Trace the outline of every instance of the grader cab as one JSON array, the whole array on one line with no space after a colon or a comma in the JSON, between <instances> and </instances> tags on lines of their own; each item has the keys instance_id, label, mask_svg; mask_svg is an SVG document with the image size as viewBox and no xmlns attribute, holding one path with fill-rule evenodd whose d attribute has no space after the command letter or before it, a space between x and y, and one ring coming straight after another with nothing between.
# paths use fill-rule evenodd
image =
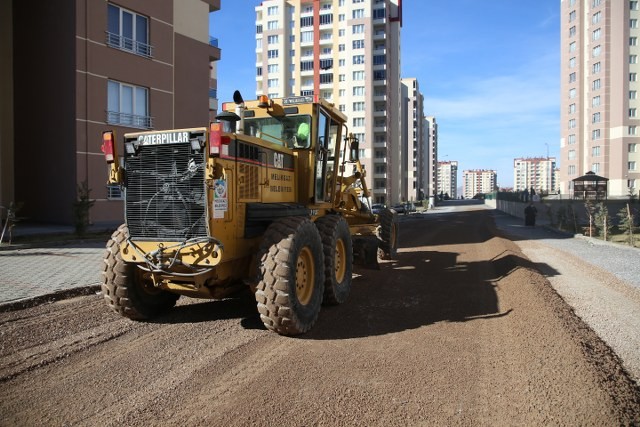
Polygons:
<instances>
[{"instance_id":1,"label":"grader cab","mask_svg":"<svg viewBox=\"0 0 640 427\"><path fill-rule=\"evenodd\" d=\"M224 298L247 286L254 292L260 317L267 328L287 336L307 332L317 320L321 304L342 304L350 293L353 262L377 266L377 256L394 258L397 250L397 219L394 210L385 210L376 215L371 212L366 173L358 158L358 142L347 130L345 116L330 103L310 97L271 99L264 97L246 103L236 91L233 103L226 103L215 121L208 127L124 134L123 144L117 144L112 131L103 133L103 151L110 170L108 183L121 185L124 194L125 222L113 235L107 244L102 291L109 307L130 319L146 319L159 315L173 306L181 295L199 298Z\"/></svg>"}]
</instances>

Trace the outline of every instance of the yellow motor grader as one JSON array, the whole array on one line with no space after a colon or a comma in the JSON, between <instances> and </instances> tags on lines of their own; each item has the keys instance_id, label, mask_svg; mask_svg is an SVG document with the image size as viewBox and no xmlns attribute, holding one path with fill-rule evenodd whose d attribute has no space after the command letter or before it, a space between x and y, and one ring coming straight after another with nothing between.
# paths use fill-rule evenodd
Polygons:
<instances>
[{"instance_id":1,"label":"yellow motor grader","mask_svg":"<svg viewBox=\"0 0 640 427\"><path fill-rule=\"evenodd\" d=\"M303 334L312 327L318 316L321 304L339 304L347 300L351 287L353 263L377 264L377 257L394 258L396 254L398 230L396 213L388 208L375 216L371 211L365 171L358 158L358 141L348 132L345 115L327 101L306 96L276 99L261 96L258 100L245 102L236 90L233 103L225 103L220 114L208 127L124 134L123 143L117 143L113 131L103 132L102 149L109 167L109 183L121 185L124 196L124 222L107 243L102 291L108 305L115 311L131 319L149 319L173 307L180 296L219 299L227 297L247 286L254 292L260 317L268 329L287 335Z\"/></svg>"}]
</instances>

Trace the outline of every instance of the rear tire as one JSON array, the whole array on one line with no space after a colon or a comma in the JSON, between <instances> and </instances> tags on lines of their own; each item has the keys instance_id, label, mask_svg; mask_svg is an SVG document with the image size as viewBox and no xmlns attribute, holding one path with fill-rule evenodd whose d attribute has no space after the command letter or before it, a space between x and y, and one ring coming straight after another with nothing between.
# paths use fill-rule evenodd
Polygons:
<instances>
[{"instance_id":1,"label":"rear tire","mask_svg":"<svg viewBox=\"0 0 640 427\"><path fill-rule=\"evenodd\" d=\"M398 239L398 223L396 210L390 209L383 209L379 214L379 224L377 231L377 235L379 242L378 256L384 260L390 260L397 259Z\"/></svg>"},{"instance_id":2,"label":"rear tire","mask_svg":"<svg viewBox=\"0 0 640 427\"><path fill-rule=\"evenodd\" d=\"M322 301L324 289L324 263L321 238L315 226L307 217L289 217L277 220L268 227L258 253L259 279L255 295L261 319L267 328L283 335L297 335L308 331L316 322Z\"/></svg>"},{"instance_id":3,"label":"rear tire","mask_svg":"<svg viewBox=\"0 0 640 427\"><path fill-rule=\"evenodd\" d=\"M323 305L336 305L344 303L347 299L351 290L353 259L353 246L349 227L346 221L343 217L336 215L326 215L318 219L315 224L320 234L322 240L324 257L324 272L325 276Z\"/></svg>"},{"instance_id":4,"label":"rear tire","mask_svg":"<svg viewBox=\"0 0 640 427\"><path fill-rule=\"evenodd\" d=\"M126 262L122 258L120 251L121 244L128 238L129 234L127 225L121 225L113 234L107 244L104 259L103 282L101 286L102 292L108 306L114 311L125 317L136 320L142 320L149 319L167 311L175 305L179 295L156 288L151 281L142 278L141 270L137 268L135 264Z\"/></svg>"}]
</instances>

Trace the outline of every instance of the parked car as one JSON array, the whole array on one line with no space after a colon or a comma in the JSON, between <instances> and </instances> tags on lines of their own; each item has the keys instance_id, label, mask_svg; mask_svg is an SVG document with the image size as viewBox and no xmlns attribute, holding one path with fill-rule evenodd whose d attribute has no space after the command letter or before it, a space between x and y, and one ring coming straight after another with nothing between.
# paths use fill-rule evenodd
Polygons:
<instances>
[{"instance_id":1,"label":"parked car","mask_svg":"<svg viewBox=\"0 0 640 427\"><path fill-rule=\"evenodd\" d=\"M381 204L373 204L372 207L372 213L375 214L379 214L384 208L385 210L385 205Z\"/></svg>"},{"instance_id":2,"label":"parked car","mask_svg":"<svg viewBox=\"0 0 640 427\"><path fill-rule=\"evenodd\" d=\"M397 213L406 213L405 205L403 204L399 204L392 207Z\"/></svg>"}]
</instances>

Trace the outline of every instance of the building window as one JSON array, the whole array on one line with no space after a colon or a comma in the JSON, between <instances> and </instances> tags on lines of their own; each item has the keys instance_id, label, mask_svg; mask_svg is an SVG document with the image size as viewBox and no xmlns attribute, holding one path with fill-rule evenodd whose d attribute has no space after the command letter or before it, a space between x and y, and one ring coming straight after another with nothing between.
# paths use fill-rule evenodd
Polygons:
<instances>
[{"instance_id":1,"label":"building window","mask_svg":"<svg viewBox=\"0 0 640 427\"><path fill-rule=\"evenodd\" d=\"M576 156L576 151L574 150L569 150L568 153L568 160L574 160Z\"/></svg>"},{"instance_id":2,"label":"building window","mask_svg":"<svg viewBox=\"0 0 640 427\"><path fill-rule=\"evenodd\" d=\"M576 112L576 104L574 103L569 105L569 114L572 114Z\"/></svg>"},{"instance_id":3,"label":"building window","mask_svg":"<svg viewBox=\"0 0 640 427\"><path fill-rule=\"evenodd\" d=\"M592 7L594 8L600 5L601 4L601 0L593 0L592 3Z\"/></svg>"},{"instance_id":4,"label":"building window","mask_svg":"<svg viewBox=\"0 0 640 427\"><path fill-rule=\"evenodd\" d=\"M593 41L600 39L601 33L601 29L599 28L592 32L592 40L595 40Z\"/></svg>"},{"instance_id":5,"label":"building window","mask_svg":"<svg viewBox=\"0 0 640 427\"><path fill-rule=\"evenodd\" d=\"M568 128L571 129L575 128L576 126L576 120L574 119L570 119L568 123Z\"/></svg>"},{"instance_id":6,"label":"building window","mask_svg":"<svg viewBox=\"0 0 640 427\"><path fill-rule=\"evenodd\" d=\"M363 86L354 86L353 89L353 95L356 96L364 96L365 94L365 87Z\"/></svg>"},{"instance_id":7,"label":"building window","mask_svg":"<svg viewBox=\"0 0 640 427\"><path fill-rule=\"evenodd\" d=\"M141 56L152 57L152 48L149 44L148 18L112 4L108 4L108 19L106 39L106 44L111 47L131 52Z\"/></svg>"},{"instance_id":8,"label":"building window","mask_svg":"<svg viewBox=\"0 0 640 427\"><path fill-rule=\"evenodd\" d=\"M592 50L592 55L594 58L599 56L601 51L601 46L599 45L597 46L595 46Z\"/></svg>"},{"instance_id":9,"label":"building window","mask_svg":"<svg viewBox=\"0 0 640 427\"><path fill-rule=\"evenodd\" d=\"M600 164L598 163L593 163L591 169L594 173L596 173L600 172Z\"/></svg>"},{"instance_id":10,"label":"building window","mask_svg":"<svg viewBox=\"0 0 640 427\"><path fill-rule=\"evenodd\" d=\"M276 49L272 50L268 50L268 58L272 59L277 58L278 58L279 54L279 51Z\"/></svg>"},{"instance_id":11,"label":"building window","mask_svg":"<svg viewBox=\"0 0 640 427\"><path fill-rule=\"evenodd\" d=\"M365 56L363 55L354 55L353 58L353 64L357 65L360 64L364 64L365 62Z\"/></svg>"},{"instance_id":12,"label":"building window","mask_svg":"<svg viewBox=\"0 0 640 427\"><path fill-rule=\"evenodd\" d=\"M278 6L271 6L267 8L267 15L269 16L273 16L278 14Z\"/></svg>"},{"instance_id":13,"label":"building window","mask_svg":"<svg viewBox=\"0 0 640 427\"><path fill-rule=\"evenodd\" d=\"M629 40L629 45L632 46L636 46L637 44L637 37L630 37Z\"/></svg>"},{"instance_id":14,"label":"building window","mask_svg":"<svg viewBox=\"0 0 640 427\"><path fill-rule=\"evenodd\" d=\"M600 22L601 18L601 12L596 12L592 17L592 24L598 24Z\"/></svg>"},{"instance_id":15,"label":"building window","mask_svg":"<svg viewBox=\"0 0 640 427\"><path fill-rule=\"evenodd\" d=\"M599 73L601 70L601 63L599 62L595 63L594 63L592 67L592 73L595 74Z\"/></svg>"},{"instance_id":16,"label":"building window","mask_svg":"<svg viewBox=\"0 0 640 427\"><path fill-rule=\"evenodd\" d=\"M332 83L333 81L333 74L331 73L324 73L319 75L319 79L321 84Z\"/></svg>"},{"instance_id":17,"label":"building window","mask_svg":"<svg viewBox=\"0 0 640 427\"><path fill-rule=\"evenodd\" d=\"M576 59L577 58L573 57L569 59L569 68L575 68L576 64Z\"/></svg>"},{"instance_id":18,"label":"building window","mask_svg":"<svg viewBox=\"0 0 640 427\"><path fill-rule=\"evenodd\" d=\"M374 70L373 75L373 79L374 81L385 80L386 78L386 70Z\"/></svg>"},{"instance_id":19,"label":"building window","mask_svg":"<svg viewBox=\"0 0 640 427\"><path fill-rule=\"evenodd\" d=\"M279 39L278 35L269 35L268 38L268 44L277 44L279 40Z\"/></svg>"},{"instance_id":20,"label":"building window","mask_svg":"<svg viewBox=\"0 0 640 427\"><path fill-rule=\"evenodd\" d=\"M256 34L261 34L263 31L263 26L261 25L256 25Z\"/></svg>"},{"instance_id":21,"label":"building window","mask_svg":"<svg viewBox=\"0 0 640 427\"><path fill-rule=\"evenodd\" d=\"M365 45L365 41L363 40L353 40L352 43L352 49L364 49Z\"/></svg>"},{"instance_id":22,"label":"building window","mask_svg":"<svg viewBox=\"0 0 640 427\"><path fill-rule=\"evenodd\" d=\"M364 9L356 9L352 11L352 17L353 19L357 19L364 18Z\"/></svg>"},{"instance_id":23,"label":"building window","mask_svg":"<svg viewBox=\"0 0 640 427\"><path fill-rule=\"evenodd\" d=\"M301 43L313 42L313 31L304 31L300 33L300 39Z\"/></svg>"},{"instance_id":24,"label":"building window","mask_svg":"<svg viewBox=\"0 0 640 427\"><path fill-rule=\"evenodd\" d=\"M323 14L319 16L319 21L320 25L324 25L331 24L333 21L333 15L329 13L330 14Z\"/></svg>"},{"instance_id":25,"label":"building window","mask_svg":"<svg viewBox=\"0 0 640 427\"><path fill-rule=\"evenodd\" d=\"M637 127L635 125L632 125L628 126L628 134L629 136L633 136L637 135Z\"/></svg>"},{"instance_id":26,"label":"building window","mask_svg":"<svg viewBox=\"0 0 640 427\"><path fill-rule=\"evenodd\" d=\"M601 133L600 129L596 129L592 131L592 140L596 140L600 139Z\"/></svg>"},{"instance_id":27,"label":"building window","mask_svg":"<svg viewBox=\"0 0 640 427\"><path fill-rule=\"evenodd\" d=\"M262 76L262 67L257 67L256 70L256 76Z\"/></svg>"},{"instance_id":28,"label":"building window","mask_svg":"<svg viewBox=\"0 0 640 427\"><path fill-rule=\"evenodd\" d=\"M338 15L339 19L339 22L341 22L345 21L346 17L345 19L345 14L340 14Z\"/></svg>"},{"instance_id":29,"label":"building window","mask_svg":"<svg viewBox=\"0 0 640 427\"><path fill-rule=\"evenodd\" d=\"M569 37L572 37L576 35L576 26L572 26L569 30Z\"/></svg>"},{"instance_id":30,"label":"building window","mask_svg":"<svg viewBox=\"0 0 640 427\"><path fill-rule=\"evenodd\" d=\"M600 97L599 95L592 98L592 106L595 107L600 106Z\"/></svg>"},{"instance_id":31,"label":"building window","mask_svg":"<svg viewBox=\"0 0 640 427\"><path fill-rule=\"evenodd\" d=\"M633 153L637 152L637 144L635 143L632 143L628 144L628 151L629 153Z\"/></svg>"},{"instance_id":32,"label":"building window","mask_svg":"<svg viewBox=\"0 0 640 427\"><path fill-rule=\"evenodd\" d=\"M638 10L638 1L631 1L629 2L630 8L630 10Z\"/></svg>"},{"instance_id":33,"label":"building window","mask_svg":"<svg viewBox=\"0 0 640 427\"><path fill-rule=\"evenodd\" d=\"M267 30L275 30L279 28L279 24L277 20L267 21Z\"/></svg>"},{"instance_id":34,"label":"building window","mask_svg":"<svg viewBox=\"0 0 640 427\"><path fill-rule=\"evenodd\" d=\"M576 166L574 165L569 165L568 168L568 175L572 176L575 175L576 175Z\"/></svg>"},{"instance_id":35,"label":"building window","mask_svg":"<svg viewBox=\"0 0 640 427\"><path fill-rule=\"evenodd\" d=\"M597 112L592 115L592 123L599 123L601 120L601 113L599 112Z\"/></svg>"},{"instance_id":36,"label":"building window","mask_svg":"<svg viewBox=\"0 0 640 427\"><path fill-rule=\"evenodd\" d=\"M592 147L592 157L599 157L600 155L600 146L596 146Z\"/></svg>"},{"instance_id":37,"label":"building window","mask_svg":"<svg viewBox=\"0 0 640 427\"><path fill-rule=\"evenodd\" d=\"M364 111L365 109L365 103L363 102L354 102L353 105L353 111Z\"/></svg>"},{"instance_id":38,"label":"building window","mask_svg":"<svg viewBox=\"0 0 640 427\"><path fill-rule=\"evenodd\" d=\"M569 52L575 52L576 48L576 42L571 42L569 45Z\"/></svg>"},{"instance_id":39,"label":"building window","mask_svg":"<svg viewBox=\"0 0 640 427\"><path fill-rule=\"evenodd\" d=\"M278 79L268 79L268 87L270 88L274 88L279 86L279 82Z\"/></svg>"},{"instance_id":40,"label":"building window","mask_svg":"<svg viewBox=\"0 0 640 427\"><path fill-rule=\"evenodd\" d=\"M637 170L636 169L636 162L634 161L629 161L628 164L628 170L633 171Z\"/></svg>"},{"instance_id":41,"label":"building window","mask_svg":"<svg viewBox=\"0 0 640 427\"><path fill-rule=\"evenodd\" d=\"M630 28L633 29L637 29L638 27L638 23L637 19L630 19Z\"/></svg>"},{"instance_id":42,"label":"building window","mask_svg":"<svg viewBox=\"0 0 640 427\"><path fill-rule=\"evenodd\" d=\"M569 97L570 99L574 99L576 96L576 90L575 88L571 88L570 90L569 88Z\"/></svg>"},{"instance_id":43,"label":"building window","mask_svg":"<svg viewBox=\"0 0 640 427\"><path fill-rule=\"evenodd\" d=\"M629 108L628 113L629 117L631 118L635 118L636 116L636 108Z\"/></svg>"},{"instance_id":44,"label":"building window","mask_svg":"<svg viewBox=\"0 0 640 427\"><path fill-rule=\"evenodd\" d=\"M568 137L568 144L575 144L576 140L576 135L574 134L570 134Z\"/></svg>"},{"instance_id":45,"label":"building window","mask_svg":"<svg viewBox=\"0 0 640 427\"><path fill-rule=\"evenodd\" d=\"M573 22L576 18L576 11L574 10L569 13L569 22Z\"/></svg>"},{"instance_id":46,"label":"building window","mask_svg":"<svg viewBox=\"0 0 640 427\"><path fill-rule=\"evenodd\" d=\"M637 99L637 91L635 90L630 90L629 93L629 98L630 100Z\"/></svg>"},{"instance_id":47,"label":"building window","mask_svg":"<svg viewBox=\"0 0 640 427\"><path fill-rule=\"evenodd\" d=\"M149 129L153 128L152 119L149 115L148 89L111 80L108 80L107 123L137 128Z\"/></svg>"},{"instance_id":48,"label":"building window","mask_svg":"<svg viewBox=\"0 0 640 427\"><path fill-rule=\"evenodd\" d=\"M269 64L268 67L268 74L275 73L279 72L279 64Z\"/></svg>"},{"instance_id":49,"label":"building window","mask_svg":"<svg viewBox=\"0 0 640 427\"><path fill-rule=\"evenodd\" d=\"M365 125L365 119L362 117L358 118L353 118L353 127L364 127Z\"/></svg>"},{"instance_id":50,"label":"building window","mask_svg":"<svg viewBox=\"0 0 640 427\"><path fill-rule=\"evenodd\" d=\"M574 72L570 73L569 78L569 83L572 83L576 81L576 74L577 73Z\"/></svg>"},{"instance_id":51,"label":"building window","mask_svg":"<svg viewBox=\"0 0 640 427\"><path fill-rule=\"evenodd\" d=\"M313 16L308 16L306 17L301 17L300 20L300 26L303 27L313 26Z\"/></svg>"},{"instance_id":52,"label":"building window","mask_svg":"<svg viewBox=\"0 0 640 427\"><path fill-rule=\"evenodd\" d=\"M636 64L637 62L637 55L630 55L629 58L629 63L632 64Z\"/></svg>"},{"instance_id":53,"label":"building window","mask_svg":"<svg viewBox=\"0 0 640 427\"><path fill-rule=\"evenodd\" d=\"M333 68L333 59L320 59L319 64L321 70L327 70Z\"/></svg>"},{"instance_id":54,"label":"building window","mask_svg":"<svg viewBox=\"0 0 640 427\"><path fill-rule=\"evenodd\" d=\"M362 34L365 32L365 28L364 24L360 24L356 25L353 25L352 28L352 34Z\"/></svg>"},{"instance_id":55,"label":"building window","mask_svg":"<svg viewBox=\"0 0 640 427\"><path fill-rule=\"evenodd\" d=\"M601 83L600 79L597 79L592 82L592 90L599 90L601 87Z\"/></svg>"}]
</instances>

